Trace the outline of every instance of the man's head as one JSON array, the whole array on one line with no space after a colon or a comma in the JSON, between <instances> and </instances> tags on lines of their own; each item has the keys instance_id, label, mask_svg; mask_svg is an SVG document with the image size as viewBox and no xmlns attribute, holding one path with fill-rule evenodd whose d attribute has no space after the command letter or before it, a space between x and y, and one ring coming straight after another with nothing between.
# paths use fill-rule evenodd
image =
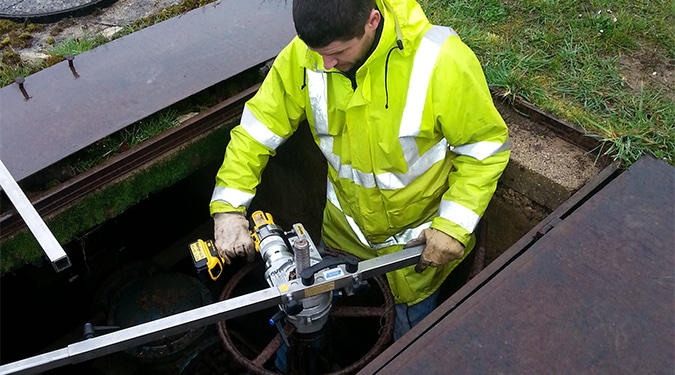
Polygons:
<instances>
[{"instance_id":1,"label":"man's head","mask_svg":"<svg viewBox=\"0 0 675 375\"><path fill-rule=\"evenodd\" d=\"M297 34L310 48L320 54L324 60L324 68L329 69L334 67L342 71L347 71L364 58L370 49L375 38L377 28L381 20L381 15L376 8L374 0L293 0L293 16Z\"/></svg>"}]
</instances>

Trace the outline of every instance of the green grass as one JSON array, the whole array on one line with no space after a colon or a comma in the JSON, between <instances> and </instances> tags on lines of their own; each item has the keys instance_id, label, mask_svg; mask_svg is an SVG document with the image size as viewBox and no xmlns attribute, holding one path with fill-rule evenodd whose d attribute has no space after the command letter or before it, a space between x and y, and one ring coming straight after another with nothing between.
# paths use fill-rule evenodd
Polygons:
<instances>
[{"instance_id":1,"label":"green grass","mask_svg":"<svg viewBox=\"0 0 675 375\"><path fill-rule=\"evenodd\" d=\"M106 43L110 40L100 34L95 34L93 35L86 35L83 37L75 39L71 39L55 44L52 48L47 51L48 55L64 57L70 54L77 55L90 50Z\"/></svg>"},{"instance_id":2,"label":"green grass","mask_svg":"<svg viewBox=\"0 0 675 375\"><path fill-rule=\"evenodd\" d=\"M179 113L173 108L168 108L121 130L111 135L88 147L75 155L72 167L75 175L86 171L117 154L135 146L161 133L170 128L180 125L177 119Z\"/></svg>"},{"instance_id":3,"label":"green grass","mask_svg":"<svg viewBox=\"0 0 675 375\"><path fill-rule=\"evenodd\" d=\"M489 85L502 89L508 97L520 97L557 117L577 125L603 140L603 152L628 166L644 155L651 155L675 166L675 2L668 0L633 2L628 0L579 2L574 0L512 0L508 1L486 0L420 0L421 4L432 22L453 27L475 52L483 65Z\"/></svg>"}]
</instances>

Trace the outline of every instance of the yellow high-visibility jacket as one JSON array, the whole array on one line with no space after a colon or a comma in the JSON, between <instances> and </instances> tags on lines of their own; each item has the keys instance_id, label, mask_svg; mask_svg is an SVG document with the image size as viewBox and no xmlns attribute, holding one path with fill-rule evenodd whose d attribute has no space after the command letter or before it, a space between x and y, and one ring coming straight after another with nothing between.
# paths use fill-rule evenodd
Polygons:
<instances>
[{"instance_id":1,"label":"yellow high-visibility jacket","mask_svg":"<svg viewBox=\"0 0 675 375\"><path fill-rule=\"evenodd\" d=\"M212 213L246 210L252 201L266 164L277 148L294 133L303 120L307 119L315 141L328 161L328 190L321 235L327 246L344 250L364 259L400 250L404 244L429 226L448 234L466 245L465 257L474 245L473 231L486 209L510 156L507 127L494 106L481 66L474 54L450 28L431 25L418 3L412 0L376 0L384 21L382 33L376 48L356 73L355 87L345 75L334 69L325 71L321 56L311 50L297 37L281 51L258 92L246 105L239 125L232 130L223 165L218 172L210 209ZM387 274L396 303L415 304L433 293L460 260L441 267L430 267L419 275L410 267Z\"/></svg>"}]
</instances>

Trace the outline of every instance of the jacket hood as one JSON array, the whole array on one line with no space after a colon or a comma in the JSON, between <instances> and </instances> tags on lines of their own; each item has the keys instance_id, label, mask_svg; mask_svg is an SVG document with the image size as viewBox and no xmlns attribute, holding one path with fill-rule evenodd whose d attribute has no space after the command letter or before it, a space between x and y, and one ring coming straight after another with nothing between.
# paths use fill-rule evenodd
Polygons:
<instances>
[{"instance_id":1,"label":"jacket hood","mask_svg":"<svg viewBox=\"0 0 675 375\"><path fill-rule=\"evenodd\" d=\"M395 39L394 43L396 43L396 39L401 39L403 44L403 50L410 49L411 46L420 35L430 26L429 22L420 5L415 0L376 0L377 6L387 22L385 22L385 32L389 35L394 35ZM382 44L389 47L389 40Z\"/></svg>"},{"instance_id":2,"label":"jacket hood","mask_svg":"<svg viewBox=\"0 0 675 375\"><path fill-rule=\"evenodd\" d=\"M413 47L418 41L424 31L431 26L420 5L415 0L376 0L376 4L384 20L384 28L377 46L368 59L369 60L385 55L393 48L401 50L401 53L406 56L412 53ZM323 71L323 62L321 56L307 48L306 68L317 71Z\"/></svg>"}]
</instances>

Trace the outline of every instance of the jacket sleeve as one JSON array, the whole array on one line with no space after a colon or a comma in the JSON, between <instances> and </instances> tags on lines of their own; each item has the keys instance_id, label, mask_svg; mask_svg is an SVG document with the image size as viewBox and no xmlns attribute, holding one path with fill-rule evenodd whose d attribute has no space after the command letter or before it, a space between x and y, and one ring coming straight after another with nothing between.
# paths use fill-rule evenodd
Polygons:
<instances>
[{"instance_id":1,"label":"jacket sleeve","mask_svg":"<svg viewBox=\"0 0 675 375\"><path fill-rule=\"evenodd\" d=\"M481 65L472 51L457 37L450 37L444 45L432 81L433 102L436 115L436 126L440 128L454 157L452 168L448 176L448 189L443 195L438 216L432 222L432 227L450 235L466 245L478 222L484 213L496 189L497 183L508 162L510 155L507 126L494 105Z\"/></svg>"},{"instance_id":2,"label":"jacket sleeve","mask_svg":"<svg viewBox=\"0 0 675 375\"><path fill-rule=\"evenodd\" d=\"M210 205L210 215L221 212L246 212L250 205L270 157L274 156L277 148L287 140L297 129L299 124L305 117L305 101L302 86L304 71L299 61L295 39L279 54L257 93L246 104L239 124L232 129L230 141L227 146L223 163L217 172L215 186Z\"/></svg>"}]
</instances>

